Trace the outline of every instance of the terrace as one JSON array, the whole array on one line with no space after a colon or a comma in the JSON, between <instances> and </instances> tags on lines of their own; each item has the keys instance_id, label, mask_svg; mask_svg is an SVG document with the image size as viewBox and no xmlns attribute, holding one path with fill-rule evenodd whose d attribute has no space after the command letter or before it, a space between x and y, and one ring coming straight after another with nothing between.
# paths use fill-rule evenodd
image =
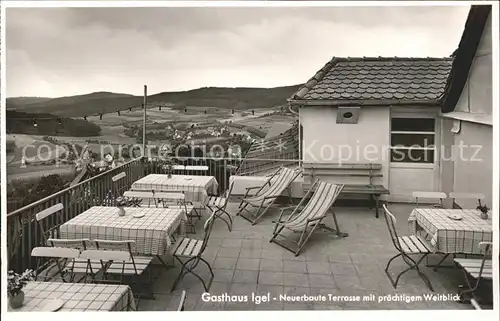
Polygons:
<instances>
[{"instance_id":1,"label":"terrace","mask_svg":"<svg viewBox=\"0 0 500 321\"><path fill-rule=\"evenodd\" d=\"M453 295L458 293L459 285L464 283L462 270L442 268L435 271L422 265L422 270L432 282L435 292L431 293L415 271L404 274L396 290L392 287L384 272L385 263L397 253L392 245L384 218L375 218L371 209L335 206L341 231L349 233L349 237L341 238L322 232L316 232L298 257L269 241L279 211L273 209L255 227L239 217L234 217L241 195L232 195L227 211L232 214L234 223L231 233L223 222L216 220L203 258L212 266L215 276L209 291L213 295L222 294L235 295L270 294L271 302L258 304L253 303L204 302L201 296L204 291L198 279L191 275L186 275L173 293L169 291L180 270L179 265L168 270L159 268L153 269L153 289L155 300L140 299L137 306L140 311L173 310L177 307L182 289L187 292L186 310L300 310L401 309L471 309L470 305L443 299L427 300L421 296L428 294ZM128 190L133 182L146 175L160 172L158 165L142 159L138 159L101 174L24 208L8 214L7 229L9 268L18 271L37 266L30 254L32 248L43 245L41 234L35 220L35 214L57 203L64 204L64 222L78 215L96 204L96 199L103 200L113 185L111 178L118 173L125 172L127 178L117 186L121 190ZM191 164L209 164L209 173L201 174L216 177L219 183L219 193L227 190L232 167L240 165L230 160L190 160ZM302 295L348 297L359 296L361 301L323 302L286 302L279 300L279 294L294 296ZM391 204L390 207L397 219L397 230L402 235L408 235L408 217L413 209L412 205ZM208 216L205 212L202 219L196 223L197 232L194 238L202 238L204 222ZM404 262L396 260L391 267L392 273L398 273L407 267ZM379 302L379 296L399 295L383 302ZM199 266L202 278L208 276L208 270L203 275L204 266ZM284 164L297 163L298 161L274 160ZM430 257L431 262L438 261L442 256ZM371 295L373 299L363 301L363 297ZM87 195L89 190L93 192L92 196ZM52 221L53 225L63 223ZM491 288L483 291L491 293ZM422 299L414 301L417 296Z\"/></svg>"}]
</instances>

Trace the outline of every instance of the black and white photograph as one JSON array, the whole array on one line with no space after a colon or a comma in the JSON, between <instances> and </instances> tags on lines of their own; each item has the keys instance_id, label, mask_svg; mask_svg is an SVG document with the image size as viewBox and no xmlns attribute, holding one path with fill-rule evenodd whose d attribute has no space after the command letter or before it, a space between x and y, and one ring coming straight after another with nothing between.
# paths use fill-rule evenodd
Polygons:
<instances>
[{"instance_id":1,"label":"black and white photograph","mask_svg":"<svg viewBox=\"0 0 500 321\"><path fill-rule=\"evenodd\" d=\"M352 311L412 310L429 312L425 317L438 318L493 319L494 309L498 313L499 285L498 148L499 4L495 1L370 1L1 1L1 186L2 314L20 320L18 312L200 312L207 311L232 312L265 311L274 318L270 311L331 311L333 318L347 318ZM298 315L284 314L283 318L302 319ZM403 313L395 318L418 318Z\"/></svg>"}]
</instances>

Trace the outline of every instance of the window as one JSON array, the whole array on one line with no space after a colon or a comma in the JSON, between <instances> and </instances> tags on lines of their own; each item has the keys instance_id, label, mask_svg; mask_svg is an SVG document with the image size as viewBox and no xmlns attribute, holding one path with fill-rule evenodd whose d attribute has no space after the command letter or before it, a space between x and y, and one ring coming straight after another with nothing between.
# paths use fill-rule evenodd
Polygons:
<instances>
[{"instance_id":1,"label":"window","mask_svg":"<svg viewBox=\"0 0 500 321\"><path fill-rule=\"evenodd\" d=\"M435 155L435 119L431 118L391 118L391 162L404 163L434 163Z\"/></svg>"}]
</instances>

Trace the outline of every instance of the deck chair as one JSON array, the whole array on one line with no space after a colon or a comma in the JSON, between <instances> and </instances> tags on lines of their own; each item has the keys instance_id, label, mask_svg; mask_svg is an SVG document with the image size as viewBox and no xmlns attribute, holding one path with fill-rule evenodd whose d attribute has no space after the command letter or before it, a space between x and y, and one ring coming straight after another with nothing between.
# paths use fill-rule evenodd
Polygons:
<instances>
[{"instance_id":1,"label":"deck chair","mask_svg":"<svg viewBox=\"0 0 500 321\"><path fill-rule=\"evenodd\" d=\"M491 260L492 252L492 242L480 242L479 247L483 253L483 258L455 258L454 260L455 264L463 270L467 287L467 289L460 291L460 302L468 302L474 300L477 304L478 300L476 293L481 281L491 281L493 277L492 273L493 271L492 258Z\"/></svg>"},{"instance_id":2,"label":"deck chair","mask_svg":"<svg viewBox=\"0 0 500 321\"><path fill-rule=\"evenodd\" d=\"M280 167L274 174L270 176L266 182L261 186L250 187L248 188L244 197L239 206L239 209L236 215L241 217L255 225L258 221L274 203L278 197L280 197L285 190L288 190L288 195L291 203L290 185L301 173L301 168L291 169L284 167ZM254 196L248 197L249 190L258 189ZM249 205L253 207L258 207L257 212L254 212L247 209ZM252 217L242 215L243 211L248 212Z\"/></svg>"},{"instance_id":3,"label":"deck chair","mask_svg":"<svg viewBox=\"0 0 500 321\"><path fill-rule=\"evenodd\" d=\"M80 251L77 249L66 248L52 247L36 247L31 251L31 256L37 258L37 266L36 270L37 272L41 269L42 265L42 261L48 259L53 261L57 267L58 273L61 278L62 282L67 282L65 277L68 274L64 271L68 271L70 275L72 274L73 265L66 267L61 266L61 262L66 261L70 261L74 263L76 258L77 260L80 255ZM47 281L49 271L52 269L48 268L50 269L46 270L45 276L43 281ZM39 277L37 273L35 280ZM72 282L72 278L70 277L70 282Z\"/></svg>"},{"instance_id":4,"label":"deck chair","mask_svg":"<svg viewBox=\"0 0 500 321\"><path fill-rule=\"evenodd\" d=\"M432 204L433 207L438 208L443 208L443 199L444 199L448 198L446 194L442 192L423 192L417 191L412 193L415 200L415 206L418 207L420 206L421 200L431 200L435 202L437 202Z\"/></svg>"},{"instance_id":5,"label":"deck chair","mask_svg":"<svg viewBox=\"0 0 500 321\"><path fill-rule=\"evenodd\" d=\"M206 205L211 212L215 212L215 218L218 218L224 221L228 227L229 231L231 231L233 222L230 214L226 210L234 185L234 181L233 181L224 196L211 196L208 201ZM227 216L228 221L221 215Z\"/></svg>"},{"instance_id":6,"label":"deck chair","mask_svg":"<svg viewBox=\"0 0 500 321\"><path fill-rule=\"evenodd\" d=\"M431 283L427 276L419 269L419 265L425 257L432 253L425 241L421 240L418 236L414 235L408 236L398 236L395 226L396 220L393 214L389 210L385 204L383 206L385 219L393 245L399 253L391 258L386 265L385 272L393 287L397 288L398 281L403 274L411 270L416 270L419 275L431 291L434 291ZM395 281L391 276L389 270L390 265L397 257L401 257L403 260L409 267L398 274ZM410 257L413 255L421 255L420 259L416 261Z\"/></svg>"},{"instance_id":7,"label":"deck chair","mask_svg":"<svg viewBox=\"0 0 500 321\"><path fill-rule=\"evenodd\" d=\"M206 260L202 258L203 253L206 249L213 226L215 219L215 213L212 213L210 217L206 221L204 225L204 230L205 234L203 240L201 240L190 238L182 238L173 246L173 253L174 263L176 259L182 266L179 274L175 280L171 289L172 293L186 274L190 273L200 280L206 292L208 292L214 277L213 271L210 265ZM203 278L194 271L201 261L207 266L211 276L206 283Z\"/></svg>"},{"instance_id":8,"label":"deck chair","mask_svg":"<svg viewBox=\"0 0 500 321\"><path fill-rule=\"evenodd\" d=\"M339 185L322 182L317 180L298 205L282 209L279 217L274 228L273 235L270 241L292 252L298 256L305 245L316 229L318 227L334 232L340 237L348 236L347 232L341 234L338 223L333 207L336 200L343 188L343 185ZM284 229L291 231L294 233L300 233L300 238L296 245L296 248L290 248L284 242L276 240L278 236L287 238L280 234ZM328 210L331 210L335 230L327 226L321 222L328 216ZM293 210L286 220L282 219L285 211L293 209Z\"/></svg>"},{"instance_id":9,"label":"deck chair","mask_svg":"<svg viewBox=\"0 0 500 321\"><path fill-rule=\"evenodd\" d=\"M448 194L451 199L452 199L454 208L461 208L456 202L457 199L462 200L477 200L478 206L482 206L482 202L485 198L484 194L478 193L464 193L452 192Z\"/></svg>"}]
</instances>

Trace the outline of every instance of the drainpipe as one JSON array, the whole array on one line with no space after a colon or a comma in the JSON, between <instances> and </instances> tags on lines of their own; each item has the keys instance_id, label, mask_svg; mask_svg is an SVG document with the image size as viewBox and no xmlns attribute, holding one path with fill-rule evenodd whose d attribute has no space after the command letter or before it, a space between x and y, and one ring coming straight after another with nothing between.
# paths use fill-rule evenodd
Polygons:
<instances>
[{"instance_id":1,"label":"drainpipe","mask_svg":"<svg viewBox=\"0 0 500 321\"><path fill-rule=\"evenodd\" d=\"M298 111L293 110L291 105L291 101L289 99L288 102L288 108L290 112L296 116L300 116L299 115Z\"/></svg>"}]
</instances>

